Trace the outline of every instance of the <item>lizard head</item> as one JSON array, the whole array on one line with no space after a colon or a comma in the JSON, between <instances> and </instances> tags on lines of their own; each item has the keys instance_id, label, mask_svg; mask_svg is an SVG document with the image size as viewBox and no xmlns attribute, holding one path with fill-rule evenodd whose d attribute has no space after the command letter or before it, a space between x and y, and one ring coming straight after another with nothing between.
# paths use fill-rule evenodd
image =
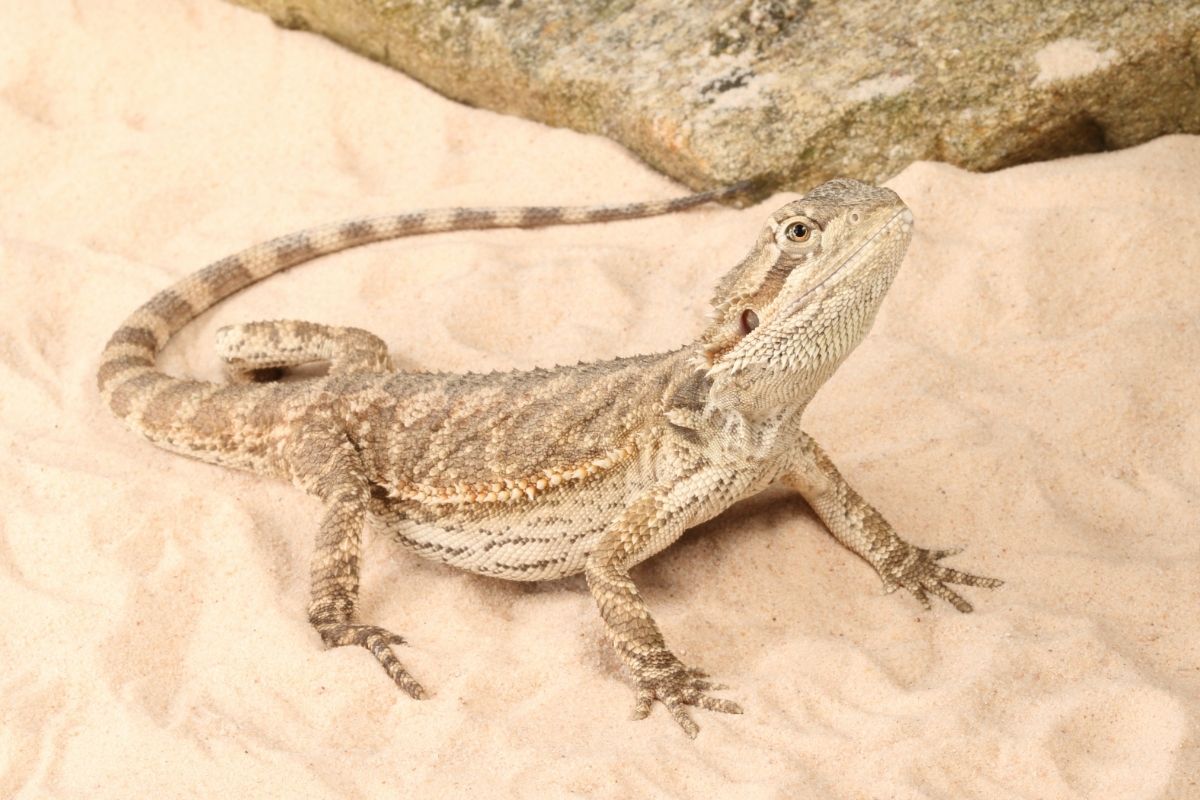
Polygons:
<instances>
[{"instance_id":1,"label":"lizard head","mask_svg":"<svg viewBox=\"0 0 1200 800\"><path fill-rule=\"evenodd\" d=\"M713 319L699 341L698 366L705 371L715 396L725 396L747 410L763 410L799 399L806 402L867 332L901 262L911 235L912 215L894 191L840 178L822 184L800 199L783 206L768 219L750 253L719 282L715 290Z\"/></svg>"}]
</instances>

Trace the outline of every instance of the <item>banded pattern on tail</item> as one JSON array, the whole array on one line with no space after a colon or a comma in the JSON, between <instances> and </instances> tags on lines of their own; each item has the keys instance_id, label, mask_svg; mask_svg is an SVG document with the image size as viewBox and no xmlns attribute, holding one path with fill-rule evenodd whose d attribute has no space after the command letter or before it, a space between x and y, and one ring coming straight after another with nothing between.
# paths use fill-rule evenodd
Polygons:
<instances>
[{"instance_id":1,"label":"banded pattern on tail","mask_svg":"<svg viewBox=\"0 0 1200 800\"><path fill-rule=\"evenodd\" d=\"M249 285L295 265L341 250L390 239L439 232L593 223L661 215L741 194L750 187L744 183L727 188L666 200L616 205L563 207L453 208L423 211L330 224L267 241L217 261L157 294L128 317L111 337L102 355L96 379L101 395L116 416L154 442L209 460L217 460L215 451L223 447L209 443L196 453L187 443L169 440L182 413L194 415L207 399L228 390L252 391L263 388L250 386L229 387L167 375L156 368L156 356L174 334L211 307Z\"/></svg>"}]
</instances>

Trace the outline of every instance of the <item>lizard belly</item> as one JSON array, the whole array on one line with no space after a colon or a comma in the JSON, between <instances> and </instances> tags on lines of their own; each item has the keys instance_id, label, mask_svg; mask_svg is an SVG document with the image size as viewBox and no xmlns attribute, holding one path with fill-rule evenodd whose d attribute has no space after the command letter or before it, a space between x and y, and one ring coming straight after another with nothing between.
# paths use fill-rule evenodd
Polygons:
<instances>
[{"instance_id":1,"label":"lizard belly","mask_svg":"<svg viewBox=\"0 0 1200 800\"><path fill-rule=\"evenodd\" d=\"M523 498L502 502L431 505L387 499L376 500L372 506L372 515L387 534L418 555L483 575L523 581L550 580L580 573L596 540L627 505L635 480L627 480L625 475L617 474L573 487L568 491L551 491L532 499Z\"/></svg>"}]
</instances>

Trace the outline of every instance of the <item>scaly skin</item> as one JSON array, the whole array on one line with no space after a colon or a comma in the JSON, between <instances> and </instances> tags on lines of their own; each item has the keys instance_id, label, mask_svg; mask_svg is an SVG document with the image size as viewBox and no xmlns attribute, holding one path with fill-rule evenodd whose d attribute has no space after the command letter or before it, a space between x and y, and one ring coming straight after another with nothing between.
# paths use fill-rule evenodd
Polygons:
<instances>
[{"instance_id":1,"label":"scaly skin","mask_svg":"<svg viewBox=\"0 0 1200 800\"><path fill-rule=\"evenodd\" d=\"M892 191L842 179L827 183L771 215L750 253L717 284L713 320L698 340L672 352L565 367L485 375L396 372L381 339L365 331L292 321L257 322L221 329L217 347L235 380L216 384L171 377L155 369L156 356L170 336L211 306L251 283L311 258L369 242L436 231L593 222L670 212L732 194L741 187L664 202L576 209L453 209L342 223L277 239L223 259L155 296L113 333L97 373L100 391L115 415L159 446L204 460L289 480L326 504L313 555L310 620L328 646L356 645L368 648L400 688L417 698L425 692L394 655L401 638L356 616L363 525L370 516L417 554L479 573L517 580L550 579L583 572L614 647L633 675L637 691L635 715L642 718L660 700L690 737L698 730L686 706L740 714L737 704L707 694L717 687L673 655L629 576L629 569L738 500L777 482L800 491L837 539L876 568L888 591L904 587L925 604L933 593L965 612L972 607L946 584L994 587L1001 583L940 565L947 553L911 546L847 484L823 450L800 427L801 414L814 394L867 332L908 246L912 216ZM289 368L313 361L330 361L327 376L283 383L272 380Z\"/></svg>"}]
</instances>

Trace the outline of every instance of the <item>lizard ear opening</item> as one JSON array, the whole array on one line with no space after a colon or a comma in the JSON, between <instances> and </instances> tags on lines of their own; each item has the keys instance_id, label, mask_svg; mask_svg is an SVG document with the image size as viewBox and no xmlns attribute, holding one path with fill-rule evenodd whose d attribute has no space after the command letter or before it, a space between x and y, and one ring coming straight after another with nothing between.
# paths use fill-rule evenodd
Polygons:
<instances>
[{"instance_id":1,"label":"lizard ear opening","mask_svg":"<svg viewBox=\"0 0 1200 800\"><path fill-rule=\"evenodd\" d=\"M747 308L742 313L740 319L740 326L742 334L746 335L759 326L759 320L756 313L751 309Z\"/></svg>"}]
</instances>

